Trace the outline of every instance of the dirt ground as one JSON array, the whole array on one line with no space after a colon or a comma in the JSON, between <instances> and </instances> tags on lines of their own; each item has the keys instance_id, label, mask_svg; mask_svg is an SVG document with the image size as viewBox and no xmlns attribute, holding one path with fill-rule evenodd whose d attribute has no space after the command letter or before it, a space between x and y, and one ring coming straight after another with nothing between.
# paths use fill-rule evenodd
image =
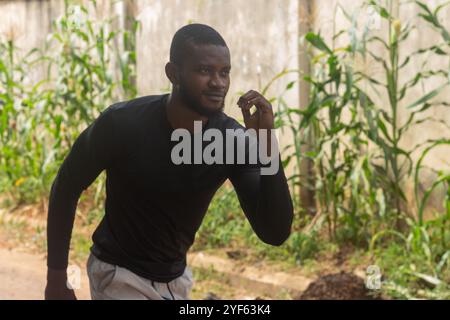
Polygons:
<instances>
[{"instance_id":1,"label":"dirt ground","mask_svg":"<svg viewBox=\"0 0 450 320\"><path fill-rule=\"evenodd\" d=\"M44 297L46 274L46 261L45 256L26 252L21 252L16 249L0 248L0 300L42 300ZM191 299L240 299L244 300L265 299L272 299L277 297L271 297L259 294L255 295L254 291L230 284L225 280L220 278L219 274L213 275L209 272L203 275L199 270L194 270L195 285L191 294ZM75 292L78 299L85 300L90 300L89 284L85 268L80 265L81 276L80 287ZM291 299L288 295L278 297L278 298Z\"/></svg>"},{"instance_id":2,"label":"dirt ground","mask_svg":"<svg viewBox=\"0 0 450 320\"><path fill-rule=\"evenodd\" d=\"M365 288L364 280L352 273L342 271L334 274L323 274L309 284L305 291L296 296L292 296L287 293L268 296L244 286L236 282L230 283L229 278L223 277L219 272L204 272L194 269L195 286L191 295L191 299L242 299L246 300L265 299L278 299L311 300L323 299L340 300L344 299L361 300L379 299L379 297L373 296L370 291ZM0 249L0 300L6 299L35 300L43 299L45 286L46 272L46 260L44 255L34 253L24 252L19 248L7 248L3 240ZM80 265L81 279L79 289L75 290L78 299L86 300L90 299L88 278L84 267Z\"/></svg>"},{"instance_id":3,"label":"dirt ground","mask_svg":"<svg viewBox=\"0 0 450 320\"><path fill-rule=\"evenodd\" d=\"M220 272L203 269L193 268L195 284L191 295L191 299L242 299L246 300L263 299L368 299L374 298L366 288L360 272L354 273L353 267L347 266L347 252L340 251L320 263L320 270L314 270L312 274L301 268L284 270L284 274L290 275L291 280L293 275L312 279L303 288L301 294L294 294L278 289L273 290L270 295L259 289L257 283L249 278L241 279L246 275L244 271L237 273L241 276L226 276ZM26 219L12 222L2 216L0 220L0 299L43 299L46 278L45 234L42 224L42 219L30 219L30 215L26 215ZM227 251L221 255L238 268L254 270L249 272L250 276L258 273L258 279L274 276L277 269L258 263L256 269L251 267L251 263L242 259L238 259ZM89 286L83 259L77 261L80 267L81 275L80 289L76 290L76 294L79 299L90 299Z\"/></svg>"},{"instance_id":4,"label":"dirt ground","mask_svg":"<svg viewBox=\"0 0 450 320\"><path fill-rule=\"evenodd\" d=\"M46 275L46 262L45 257L38 255L1 248L0 249L0 299L17 300L40 300L44 298L44 294ZM87 276L82 269L80 286L80 290L76 290L76 294L79 299L90 299L89 289Z\"/></svg>"},{"instance_id":5,"label":"dirt ground","mask_svg":"<svg viewBox=\"0 0 450 320\"><path fill-rule=\"evenodd\" d=\"M9 300L39 300L43 299L46 275L45 257L39 255L2 248L0 248L0 300L8 299ZM309 285L306 291L294 299L304 300L329 299L333 300L350 299L364 300L377 298L370 295L369 291L365 288L363 280L355 275L350 273L341 272L337 274L324 275ZM224 290L224 284L212 278L198 280L193 293L193 298L200 299L270 299L271 297L256 296L247 290L237 288ZM80 268L81 272L80 288L76 291L77 299L90 300L88 279L84 268Z\"/></svg>"},{"instance_id":6,"label":"dirt ground","mask_svg":"<svg viewBox=\"0 0 450 320\"><path fill-rule=\"evenodd\" d=\"M365 284L363 279L351 273L343 272L333 274L328 274L321 277L309 285L307 289L299 296L295 299L302 300L377 300L381 298L377 295L373 295L373 291L366 289Z\"/></svg>"}]
</instances>

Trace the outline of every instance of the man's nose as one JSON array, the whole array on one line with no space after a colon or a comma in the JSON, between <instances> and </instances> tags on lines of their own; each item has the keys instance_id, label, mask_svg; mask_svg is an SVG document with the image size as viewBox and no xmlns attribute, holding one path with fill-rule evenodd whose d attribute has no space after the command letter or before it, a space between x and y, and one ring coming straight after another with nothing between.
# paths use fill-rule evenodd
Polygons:
<instances>
[{"instance_id":1,"label":"man's nose","mask_svg":"<svg viewBox=\"0 0 450 320\"><path fill-rule=\"evenodd\" d=\"M214 73L213 73L210 79L209 85L212 87L225 87L226 83L226 80L219 75L220 74L216 72Z\"/></svg>"}]
</instances>

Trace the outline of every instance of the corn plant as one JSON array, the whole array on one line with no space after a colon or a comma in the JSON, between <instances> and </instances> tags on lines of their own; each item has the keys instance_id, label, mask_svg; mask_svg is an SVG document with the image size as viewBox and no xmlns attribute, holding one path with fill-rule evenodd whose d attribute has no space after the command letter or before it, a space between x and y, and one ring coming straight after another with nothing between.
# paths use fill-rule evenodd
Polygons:
<instances>
[{"instance_id":1,"label":"corn plant","mask_svg":"<svg viewBox=\"0 0 450 320\"><path fill-rule=\"evenodd\" d=\"M39 92L44 81L31 85L28 75L36 58L36 50L32 50L25 55L16 48L13 37L0 44L0 149L1 154L0 161L0 170L3 174L0 178L0 192L14 189L18 190L19 195L26 200L30 200L38 193L43 191L45 180L44 170L48 164L46 150L40 147L42 135L36 132L42 117L42 107L44 102Z\"/></svg>"},{"instance_id":2,"label":"corn plant","mask_svg":"<svg viewBox=\"0 0 450 320\"><path fill-rule=\"evenodd\" d=\"M135 36L138 24L133 21L131 30L115 31L113 27L113 19L99 21L90 19L87 7L80 6L80 11L73 10L70 1L65 1L64 13L53 24L53 30L43 48L36 48L24 55L14 44L14 38L0 44L0 123L1 154L0 165L2 170L1 191L8 191L16 201L31 201L41 194L46 194L56 171L76 137L102 110L115 101L135 97L136 91L134 78L136 69ZM47 67L48 72L41 81L32 84L26 77L37 67ZM99 179L95 191L95 199L99 200L102 193L104 179ZM112 72L115 63L119 66L117 74ZM123 46L118 49L117 43L120 38Z\"/></svg>"},{"instance_id":3,"label":"corn plant","mask_svg":"<svg viewBox=\"0 0 450 320\"><path fill-rule=\"evenodd\" d=\"M440 145L448 145L448 136L436 140L422 142L406 148L401 145L401 140L408 131L425 122L434 122L448 129L448 124L434 117L418 117L435 106L449 106L447 102L433 99L449 87L449 69L430 70L425 63L416 65L416 73L410 80L400 81L400 74L415 58L435 56L448 59L449 34L440 21L438 14L445 4L438 7L433 11L420 1L415 2L422 11L419 15L442 35L443 42L408 54L400 61L406 42L415 26L408 24L403 25L392 13L393 2L387 1L386 7L373 0L367 4L373 6L388 26L387 34L375 34L367 26L359 27L357 12L350 14L340 7L351 23L351 27L334 35L330 43L326 43L319 33L309 32L304 38L315 50L312 54L312 73L303 77L311 84L310 104L301 108L289 106L280 97L279 123L292 131L295 139L288 160L310 158L314 163L314 184L305 186L313 189L316 195L317 215L312 222L325 221L330 240L350 240L357 244L370 247L373 251L387 239L398 241L405 251L425 262L414 269L404 266L401 274L425 281L445 291L446 287L440 276L448 275L449 253L448 211L434 219L424 220L427 202L439 185L448 189L448 172L442 171L437 172L438 179L424 193L419 192L419 173L424 167L422 162L430 150ZM405 100L413 96L411 89L418 89L424 81L432 79L438 85L406 105ZM415 185L416 212L408 206L404 186L412 180ZM379 65L382 75L381 79L357 67L356 60L371 65L372 69ZM306 178L297 172L291 178L295 184L305 185ZM309 152L301 155L299 146L313 140L313 145ZM405 105L409 113L405 122L401 123L398 114ZM387 107L372 98L374 93L389 103ZM339 47L334 44L346 34L349 40ZM374 51L371 46L376 43L381 45L382 51ZM448 194L444 200L444 209L449 210Z\"/></svg>"}]
</instances>

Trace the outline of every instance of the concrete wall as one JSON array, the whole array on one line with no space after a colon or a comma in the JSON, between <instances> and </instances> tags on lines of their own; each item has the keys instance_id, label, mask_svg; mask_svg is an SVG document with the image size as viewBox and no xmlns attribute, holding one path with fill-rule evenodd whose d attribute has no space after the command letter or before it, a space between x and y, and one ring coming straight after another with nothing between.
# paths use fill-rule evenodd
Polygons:
<instances>
[{"instance_id":1,"label":"concrete wall","mask_svg":"<svg viewBox=\"0 0 450 320\"><path fill-rule=\"evenodd\" d=\"M209 24L220 32L230 47L232 60L232 82L227 101L225 111L238 119L242 119L236 104L239 91L246 91L252 89L260 90L269 80L283 69L305 68L304 55L299 53L299 39L307 29L298 24L300 20L307 20L316 31L320 29L325 39L331 39L333 32L348 27L349 23L340 10L336 11L338 4L351 13L362 4L363 0L250 0L246 1L234 0L128 0L127 5L111 1L102 0L98 2L98 10L92 10L91 14L99 18L121 13L123 18L125 8L142 22L137 35L137 55L138 59L137 84L140 96L170 91L170 84L164 73L164 66L169 58L169 49L172 36L178 28L190 22L196 22ZM15 36L18 46L25 50L41 46L51 28L51 21L57 18L62 10L63 0L54 0L30 1L19 0L15 1L0 1L0 36ZM409 4L404 6L398 11L400 20L404 23L410 21L417 24L417 28L411 35L409 42L403 47L401 52L404 57L418 48L440 41L439 34L430 30L423 21L416 19L417 7ZM401 143L405 146L410 146L426 140L441 137L450 137L449 129L439 124L424 124L409 132ZM424 163L435 168L449 168L448 147L443 147L429 155ZM297 79L297 75L293 74L275 83L267 95L268 99L281 93L289 81ZM405 105L423 94L422 89L418 87L409 97L400 108L399 121L404 122L409 112L404 109ZM299 106L299 101L306 103L305 96L299 97L299 90L290 90L285 97L290 106ZM432 108L425 116L434 115L450 124L450 113L444 108ZM428 63L435 68L449 67L449 57L429 59ZM415 74L415 69L421 61L414 61L402 75L401 81L405 81ZM376 77L383 79L382 70L369 63L361 67ZM450 27L450 7L441 13L445 24ZM423 88L428 89L436 87L440 84L435 81L426 81ZM448 90L435 99L449 101L450 94ZM377 32L381 35L386 33L387 24L382 22ZM282 145L292 141L292 137L287 134L282 137ZM426 2L434 6L445 2L444 0L431 0ZM306 15L304 11L306 4L313 6L311 13ZM387 105L387 100L380 99L381 105ZM371 48L381 55L380 48ZM123 19L119 21L119 26L123 25ZM30 76L37 78L39 74ZM375 100L380 98L374 95Z\"/></svg>"},{"instance_id":2,"label":"concrete wall","mask_svg":"<svg viewBox=\"0 0 450 320\"><path fill-rule=\"evenodd\" d=\"M40 48L44 43L48 34L51 30L51 21L57 17L60 13L62 8L62 1L0 1L0 39L13 39L20 50L24 54L33 48ZM41 78L45 72L45 67L34 70L34 73L29 75L29 81L35 81Z\"/></svg>"},{"instance_id":3,"label":"concrete wall","mask_svg":"<svg viewBox=\"0 0 450 320\"><path fill-rule=\"evenodd\" d=\"M405 43L400 47L400 62L420 48L428 47L442 42L441 34L431 29L427 23L417 16L420 11L416 4L395 1L393 6L395 18L400 20L403 26L409 23L416 26ZM351 13L363 4L364 0L315 0L312 21L316 30L320 29L323 36L327 41L331 40L331 35L340 30L349 28L350 24L339 6ZM399 146L407 149L431 139L445 138L450 139L450 131L448 127L442 124L434 122L427 122L415 126L405 134ZM450 62L450 56L424 56L411 58L410 64L400 72L400 86L414 77L422 64L426 61L427 69L448 69ZM400 105L398 111L398 125L404 124L407 120L411 111L407 106L421 97L426 93L440 86L445 80L434 78L425 81L410 91ZM448 170L450 166L449 156L450 152L450 146L442 146L429 153L423 164L437 170ZM382 82L386 82L383 68L373 60L369 58L366 62L358 61L355 67L369 74ZM450 114L448 107L436 106L417 117L417 121L431 116L450 124ZM378 21L372 21L373 33L385 39L388 32L388 24L383 18ZM389 103L386 92L382 92L381 96L372 91L370 96L382 106L389 109ZM430 170L424 170L422 175L423 187L429 187L437 176ZM450 31L450 8L448 5L445 9L441 10L440 17L446 28ZM369 50L377 55L387 59L386 50L379 44L369 46ZM363 8L359 13L358 23L362 27L370 18L371 12ZM450 90L448 86L439 96L435 97L432 101L450 101ZM441 207L445 190L440 189L440 195L433 198L432 205L437 208ZM433 9L447 1L441 0L430 0L424 2ZM410 180L405 186L409 198L413 199L413 185ZM348 36L344 35L341 41L336 41L336 47L348 41ZM420 148L413 155L413 159L417 160L423 148Z\"/></svg>"},{"instance_id":4,"label":"concrete wall","mask_svg":"<svg viewBox=\"0 0 450 320\"><path fill-rule=\"evenodd\" d=\"M204 23L210 25L220 32L230 48L232 60L231 85L226 103L225 112L238 119L242 119L240 112L236 105L239 91L245 92L251 89L260 90L278 73L285 69L295 69L298 65L297 45L298 29L298 0L258 0L244 1L234 0L212 1L190 0L134 0L127 3L129 13L135 16L141 23L137 36L137 83L139 95L155 94L170 91L170 83L165 75L164 67L169 58L169 49L172 38L177 29L190 22ZM0 1L0 19L5 22L0 25L0 34L6 35L12 27L15 31L14 37L18 46L25 51L42 45L51 29L51 22L61 14L63 7L63 0L31 1ZM103 18L119 13L124 17L125 4L103 0L97 2L97 11L89 6L94 17ZM267 95L268 98L279 95L290 81L297 79L297 75L293 74L274 83ZM291 106L298 106L298 91L290 90L285 97ZM36 81L43 69L31 78ZM281 139L287 144L288 136ZM119 25L123 25L123 21L119 21Z\"/></svg>"},{"instance_id":5,"label":"concrete wall","mask_svg":"<svg viewBox=\"0 0 450 320\"><path fill-rule=\"evenodd\" d=\"M231 74L231 85L227 99L225 112L240 117L240 113L236 105L238 97L236 92L261 89L273 77L285 68L296 68L298 64L297 57L297 16L298 4L296 0L261 0L239 1L234 0L212 1L187 0L183 1L170 0L166 1L152 0L137 0L137 13L142 27L138 35L138 91L144 93L156 93L169 88L170 84L164 72L164 67L169 58L169 49L173 34L181 27L191 22L208 24L217 30L224 38L230 48L232 69ZM276 83L269 96L274 95L285 87L290 80L286 78ZM298 99L297 93L293 90L287 98L294 105ZM290 79L296 79L294 74Z\"/></svg>"}]
</instances>

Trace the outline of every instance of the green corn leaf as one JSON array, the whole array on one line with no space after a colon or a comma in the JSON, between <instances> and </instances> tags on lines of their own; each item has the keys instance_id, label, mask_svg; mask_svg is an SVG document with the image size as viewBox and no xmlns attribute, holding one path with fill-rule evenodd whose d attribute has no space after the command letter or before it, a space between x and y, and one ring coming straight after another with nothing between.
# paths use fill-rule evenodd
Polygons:
<instances>
[{"instance_id":1,"label":"green corn leaf","mask_svg":"<svg viewBox=\"0 0 450 320\"><path fill-rule=\"evenodd\" d=\"M411 104L407 106L407 109L410 109L415 107L419 105L421 105L425 103L431 99L437 96L443 89L449 85L450 84L446 83L426 94Z\"/></svg>"},{"instance_id":2,"label":"green corn leaf","mask_svg":"<svg viewBox=\"0 0 450 320\"><path fill-rule=\"evenodd\" d=\"M330 54L332 54L332 52L329 47L328 47L320 36L321 35L316 34L312 32L310 32L306 34L305 39L309 42L315 47L321 51L326 52Z\"/></svg>"}]
</instances>

